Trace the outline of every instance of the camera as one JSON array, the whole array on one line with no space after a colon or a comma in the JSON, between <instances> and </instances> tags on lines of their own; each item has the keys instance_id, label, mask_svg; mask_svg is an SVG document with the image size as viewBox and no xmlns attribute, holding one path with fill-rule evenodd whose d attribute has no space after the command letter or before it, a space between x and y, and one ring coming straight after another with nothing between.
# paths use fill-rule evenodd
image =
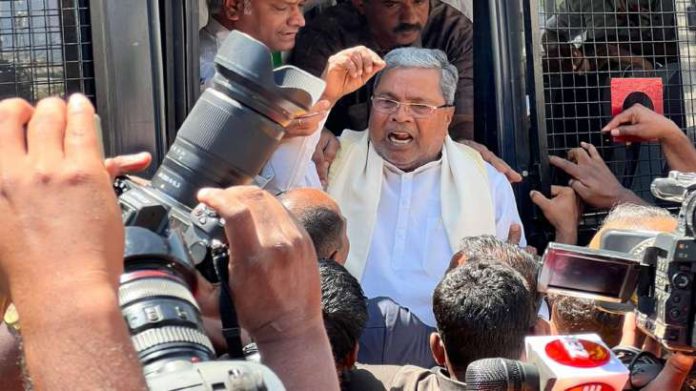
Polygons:
<instances>
[{"instance_id":1,"label":"camera","mask_svg":"<svg viewBox=\"0 0 696 391\"><path fill-rule=\"evenodd\" d=\"M600 249L592 249L551 243L544 254L542 268L539 278L539 288L540 292L557 293L595 299L603 302L628 303L635 308L637 326L672 351L696 352L696 237L696 174L671 171L668 177L655 179L650 187L654 196L666 201L681 202L677 230L671 233L642 231L608 230L603 234Z\"/></svg>"},{"instance_id":2,"label":"camera","mask_svg":"<svg viewBox=\"0 0 696 391\"><path fill-rule=\"evenodd\" d=\"M270 51L261 43L238 31L232 31L221 46L216 57L216 73L211 86L204 91L182 125L173 144L148 185L121 177L114 183L126 228L125 267L119 286L119 303L150 388L154 390L206 390L210 389L269 390L284 389L279 379L267 368L260 364L242 361L215 361L215 351L204 331L200 310L191 292L196 283L196 268L211 282L221 281L221 291L229 296L226 274L227 248L223 221L211 210L196 202L196 192L203 187L223 188L251 183L276 148L284 134L284 127L297 115L307 112L319 98L324 88L324 81L294 67L272 68ZM221 312L224 326L226 313L234 313L230 298L228 308Z\"/></svg>"}]
</instances>

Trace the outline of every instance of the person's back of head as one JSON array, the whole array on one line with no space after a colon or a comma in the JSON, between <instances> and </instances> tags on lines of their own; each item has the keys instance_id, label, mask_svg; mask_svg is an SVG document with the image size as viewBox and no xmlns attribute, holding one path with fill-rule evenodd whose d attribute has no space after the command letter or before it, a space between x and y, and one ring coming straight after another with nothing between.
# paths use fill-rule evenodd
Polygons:
<instances>
[{"instance_id":1,"label":"person's back of head","mask_svg":"<svg viewBox=\"0 0 696 391\"><path fill-rule=\"evenodd\" d=\"M358 341L367 321L367 300L358 281L344 267L332 260L319 260L319 266L322 300L322 309L325 327L329 338L338 372L340 373L351 369L356 362Z\"/></svg>"},{"instance_id":2,"label":"person's back of head","mask_svg":"<svg viewBox=\"0 0 696 391\"><path fill-rule=\"evenodd\" d=\"M668 210L654 206L641 205L626 203L618 205L611 210L588 246L591 248L599 248L602 236L605 231L609 229L642 230L646 231L667 232L674 231L677 227L677 220Z\"/></svg>"},{"instance_id":3,"label":"person's back of head","mask_svg":"<svg viewBox=\"0 0 696 391\"><path fill-rule=\"evenodd\" d=\"M472 259L481 258L506 264L521 274L527 284L528 289L536 295L538 301L541 299L541 295L537 293L538 275L541 264L538 257L529 253L518 246L498 239L492 235L480 235L463 238L459 244L459 251L452 256L448 270L449 271L467 262Z\"/></svg>"},{"instance_id":4,"label":"person's back of head","mask_svg":"<svg viewBox=\"0 0 696 391\"><path fill-rule=\"evenodd\" d=\"M557 295L551 298L552 308L552 312L551 323L554 334L560 335L586 333L597 333L607 345L612 347L618 345L622 335L623 315L609 313L596 307L593 300L574 297Z\"/></svg>"},{"instance_id":5,"label":"person's back of head","mask_svg":"<svg viewBox=\"0 0 696 391\"><path fill-rule=\"evenodd\" d=\"M438 333L434 333L431 339L433 354L439 364L447 366L451 376L462 379L467 366L475 360L492 357L519 359L523 352L524 340L536 318L533 296L527 288L523 277L510 267L494 260L482 259L473 259L466 263L448 272L436 288L433 297L433 310L437 323Z\"/></svg>"},{"instance_id":6,"label":"person's back of head","mask_svg":"<svg viewBox=\"0 0 696 391\"><path fill-rule=\"evenodd\" d=\"M298 188L278 196L281 202L300 223L308 233L314 245L318 258L327 259L332 259L341 264L345 263L348 254L349 246L347 235L345 218L341 215L339 207L329 195L318 189Z\"/></svg>"}]
</instances>

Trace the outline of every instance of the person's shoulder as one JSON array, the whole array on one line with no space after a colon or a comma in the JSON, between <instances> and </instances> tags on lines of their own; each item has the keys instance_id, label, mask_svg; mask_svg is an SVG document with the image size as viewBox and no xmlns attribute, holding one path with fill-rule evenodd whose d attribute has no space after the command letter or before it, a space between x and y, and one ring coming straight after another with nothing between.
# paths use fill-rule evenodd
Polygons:
<instances>
[{"instance_id":1,"label":"person's shoulder","mask_svg":"<svg viewBox=\"0 0 696 391\"><path fill-rule=\"evenodd\" d=\"M342 32L347 32L360 26L361 24L361 16L355 7L349 2L346 2L337 4L326 9L312 18L301 30L300 35L304 32L323 33L331 33L336 34Z\"/></svg>"},{"instance_id":2,"label":"person's shoulder","mask_svg":"<svg viewBox=\"0 0 696 391\"><path fill-rule=\"evenodd\" d=\"M504 192L508 191L512 192L512 188L507 177L496 169L488 162L484 162L489 181L491 185L491 190L498 192L502 191Z\"/></svg>"},{"instance_id":3,"label":"person's shoulder","mask_svg":"<svg viewBox=\"0 0 696 391\"><path fill-rule=\"evenodd\" d=\"M423 44L432 46L447 51L448 48L461 47L473 38L473 23L463 13L452 6L438 0L433 0L432 5L431 12L423 32Z\"/></svg>"},{"instance_id":4,"label":"person's shoulder","mask_svg":"<svg viewBox=\"0 0 696 391\"><path fill-rule=\"evenodd\" d=\"M430 370L412 365L399 366L391 365L375 365L357 364L356 369L351 373L350 390L357 390L397 389L408 390L437 390L440 388L435 388L423 387L431 382L433 386L437 386L437 375Z\"/></svg>"}]
</instances>

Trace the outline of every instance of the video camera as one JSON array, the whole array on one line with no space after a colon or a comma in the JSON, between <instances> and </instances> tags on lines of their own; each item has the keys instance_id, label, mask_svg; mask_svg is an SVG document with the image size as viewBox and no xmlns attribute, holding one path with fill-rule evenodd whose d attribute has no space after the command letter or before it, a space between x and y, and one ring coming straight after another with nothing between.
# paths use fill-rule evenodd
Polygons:
<instances>
[{"instance_id":1,"label":"video camera","mask_svg":"<svg viewBox=\"0 0 696 391\"><path fill-rule=\"evenodd\" d=\"M543 265L539 279L539 291L544 292L591 298L601 302L634 304L628 308L635 308L638 327L670 350L691 353L696 352L696 291L695 287L696 269L696 239L694 235L696 227L696 174L672 171L667 178L658 178L653 181L651 189L654 196L667 201L681 202L677 230L671 233L643 231L608 230L602 234L601 249L597 250L580 247L551 243L543 256Z\"/></svg>"},{"instance_id":2,"label":"video camera","mask_svg":"<svg viewBox=\"0 0 696 391\"><path fill-rule=\"evenodd\" d=\"M197 205L196 192L203 187L223 188L250 183L274 151L285 133L284 128L295 116L308 111L319 98L324 88L323 81L299 69L289 66L272 69L270 51L261 43L238 31L232 31L219 49L216 59L216 72L211 86L204 91L179 130L175 141L149 184L142 185L128 178L119 178L115 183L126 231L125 266L119 289L119 302L150 388L156 390L201 390L205 389L270 390L284 389L279 379L264 365L241 361L215 361L215 351L204 331L200 309L191 292L196 283L196 268L210 281L219 281L221 285L221 312L224 328L226 316L232 316L234 325L222 331L230 345L227 330L239 341L239 330L227 284L227 249L223 220L203 205ZM242 356L239 344L237 358Z\"/></svg>"}]
</instances>

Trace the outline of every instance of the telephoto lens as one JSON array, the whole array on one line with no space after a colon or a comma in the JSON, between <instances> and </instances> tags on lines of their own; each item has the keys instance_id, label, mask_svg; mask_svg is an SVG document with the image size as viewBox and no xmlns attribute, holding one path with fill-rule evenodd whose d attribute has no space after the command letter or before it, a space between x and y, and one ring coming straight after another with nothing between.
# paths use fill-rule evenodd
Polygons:
<instances>
[{"instance_id":1,"label":"telephoto lens","mask_svg":"<svg viewBox=\"0 0 696 391\"><path fill-rule=\"evenodd\" d=\"M203 187L225 187L248 184L261 169L276 148L284 133L284 127L297 115L308 111L319 98L325 86L323 81L297 68L286 66L273 70L271 60L271 52L261 43L238 31L232 31L219 49L215 60L217 72L213 79L213 85L205 90L183 123L171 148L152 180L152 187L165 193L179 202L192 208L196 203L195 195L197 190Z\"/></svg>"},{"instance_id":2,"label":"telephoto lens","mask_svg":"<svg viewBox=\"0 0 696 391\"><path fill-rule=\"evenodd\" d=\"M119 290L119 302L136 350L143 365L146 376L151 372L155 372L169 361L182 360L195 362L215 359L216 355L212 345L204 331L200 311L190 289L195 282L195 270L186 255L183 243L175 232L168 238L162 237L146 229L139 227L126 227L126 240L125 271L121 278Z\"/></svg>"}]
</instances>

